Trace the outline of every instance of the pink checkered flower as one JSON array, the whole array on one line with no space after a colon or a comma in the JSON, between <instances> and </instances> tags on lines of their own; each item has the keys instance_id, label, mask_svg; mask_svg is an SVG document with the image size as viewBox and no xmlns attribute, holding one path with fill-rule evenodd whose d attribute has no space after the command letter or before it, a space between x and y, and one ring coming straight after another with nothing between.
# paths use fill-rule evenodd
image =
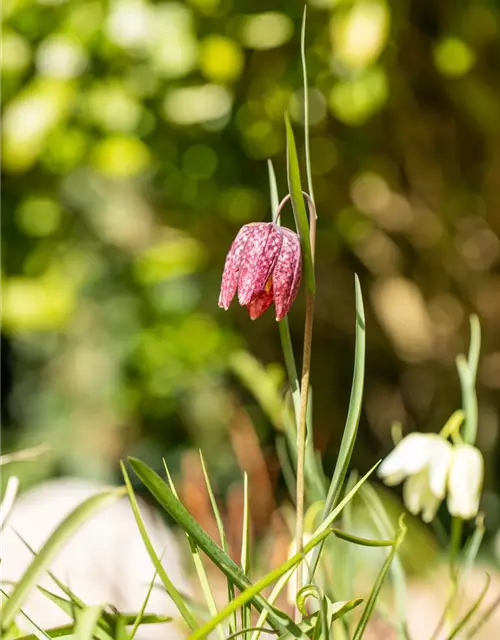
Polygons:
<instances>
[{"instance_id":1,"label":"pink checkered flower","mask_svg":"<svg viewBox=\"0 0 500 640\"><path fill-rule=\"evenodd\" d=\"M227 310L237 291L240 305L247 307L252 320L257 318L265 312L274 301L275 306L276 320L281 320L288 312L297 294L300 283L302 265L300 243L298 235L290 230L272 223L251 223L242 227L236 237L227 256L224 269L219 300L219 306Z\"/></svg>"}]
</instances>

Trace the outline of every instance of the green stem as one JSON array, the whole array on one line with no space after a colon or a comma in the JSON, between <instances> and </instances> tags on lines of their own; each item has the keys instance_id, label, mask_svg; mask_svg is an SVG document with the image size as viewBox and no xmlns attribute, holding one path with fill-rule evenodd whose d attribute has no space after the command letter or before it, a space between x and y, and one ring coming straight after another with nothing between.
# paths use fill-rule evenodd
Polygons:
<instances>
[{"instance_id":1,"label":"green stem","mask_svg":"<svg viewBox=\"0 0 500 640\"><path fill-rule=\"evenodd\" d=\"M305 468L306 441L307 431L308 396L309 394L313 320L315 295L314 291L306 291L306 306L302 374L300 389L300 408L297 427L297 473L296 496L296 537L297 553L301 552L303 548L304 518ZM310 197L304 193L304 197L308 204L310 216L309 233L312 260L314 265L314 256L316 233L316 213L314 203ZM303 566L301 562L297 568L297 585L302 588ZM300 619L300 611L296 609L296 619Z\"/></svg>"}]
</instances>

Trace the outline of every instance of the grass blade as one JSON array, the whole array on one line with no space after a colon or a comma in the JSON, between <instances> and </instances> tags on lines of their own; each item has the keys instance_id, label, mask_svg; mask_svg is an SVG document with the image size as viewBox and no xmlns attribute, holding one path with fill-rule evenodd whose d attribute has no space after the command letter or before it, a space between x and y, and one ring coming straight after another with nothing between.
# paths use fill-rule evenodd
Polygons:
<instances>
[{"instance_id":1,"label":"grass blade","mask_svg":"<svg viewBox=\"0 0 500 640\"><path fill-rule=\"evenodd\" d=\"M270 191L270 195L271 209L273 222L280 224L279 218L275 221L275 215L279 205L279 195L274 167L272 162L269 158L267 162L268 168Z\"/></svg>"},{"instance_id":2,"label":"grass blade","mask_svg":"<svg viewBox=\"0 0 500 640\"><path fill-rule=\"evenodd\" d=\"M202 470L204 477L212 509L216 522L219 533L222 548L225 553L228 554L229 550L223 522L220 513L213 491L212 487L201 450L199 452ZM235 593L234 586L229 578L227 578L228 601L231 601L234 597ZM230 632L237 630L237 619L235 614L232 623L232 627L230 624Z\"/></svg>"},{"instance_id":3,"label":"grass blade","mask_svg":"<svg viewBox=\"0 0 500 640\"><path fill-rule=\"evenodd\" d=\"M470 609L459 622L450 634L446 640L452 640L457 637L479 608L490 586L491 578L489 574L486 574L486 582L479 596L476 601Z\"/></svg>"},{"instance_id":4,"label":"grass blade","mask_svg":"<svg viewBox=\"0 0 500 640\"><path fill-rule=\"evenodd\" d=\"M178 590L169 578L150 540L140 513L134 491L124 464L122 461L121 467L129 497L130 502L138 527L146 549L157 572L168 594L176 606L179 612L189 627L193 630L197 628L198 624Z\"/></svg>"},{"instance_id":5,"label":"grass blade","mask_svg":"<svg viewBox=\"0 0 500 640\"><path fill-rule=\"evenodd\" d=\"M212 591L208 579L198 547L187 531L186 533L199 583L202 589L209 613L211 617L216 616L218 611ZM171 475L165 460L163 459L164 466L166 471L168 481L171 489L176 499L179 500L179 498ZM220 625L217 630L220 640L224 640L224 630Z\"/></svg>"},{"instance_id":6,"label":"grass blade","mask_svg":"<svg viewBox=\"0 0 500 640\"><path fill-rule=\"evenodd\" d=\"M308 82L306 58L305 45L306 24L307 12L307 4L304 8L301 30L301 60L303 79L304 105L304 127L305 149L305 157L308 192L312 199L314 200L314 194L312 180L312 175L310 155L309 126L309 101Z\"/></svg>"},{"instance_id":7,"label":"grass blade","mask_svg":"<svg viewBox=\"0 0 500 640\"><path fill-rule=\"evenodd\" d=\"M297 230L300 237L302 252L304 269L304 279L307 292L311 294L315 293L315 278L311 244L309 237L309 227L302 189L296 145L294 136L288 113L285 113L285 121L287 148L287 172L289 191L291 199Z\"/></svg>"},{"instance_id":8,"label":"grass blade","mask_svg":"<svg viewBox=\"0 0 500 640\"><path fill-rule=\"evenodd\" d=\"M75 630L76 640L92 640L102 612L102 606L98 605L93 605L81 610L77 616L77 620Z\"/></svg>"},{"instance_id":9,"label":"grass blade","mask_svg":"<svg viewBox=\"0 0 500 640\"><path fill-rule=\"evenodd\" d=\"M215 542L191 515L180 501L176 499L171 490L161 477L141 461L134 458L129 458L129 462L135 473L157 501L193 539L199 547L241 591L245 591L250 584L248 579L240 568ZM293 621L286 615L273 609L269 616L269 620L273 627L284 633L288 625L293 625ZM253 604L259 611L268 606L266 599L257 592L251 599Z\"/></svg>"},{"instance_id":10,"label":"grass blade","mask_svg":"<svg viewBox=\"0 0 500 640\"><path fill-rule=\"evenodd\" d=\"M397 612L398 622L397 627L400 640L408 640L409 634L407 627L407 613L406 600L407 596L406 577L402 562L399 555L395 555L390 568L394 587L394 596L395 608ZM367 483L363 487L360 493L361 498L375 527L380 535L385 536L390 535L392 529L390 520L383 505L382 501L374 488Z\"/></svg>"},{"instance_id":11,"label":"grass blade","mask_svg":"<svg viewBox=\"0 0 500 640\"><path fill-rule=\"evenodd\" d=\"M215 627L218 624L233 612L252 600L259 593L305 559L307 553L328 536L332 532L328 528L319 533L306 544L304 546L302 551L296 554L259 580L246 589L224 608L220 611L217 618L209 621L189 637L188 640L200 640L206 637ZM292 632L293 637L299 638L306 637L294 623L290 621L291 623L286 631ZM275 610L268 605L269 609ZM269 619L272 613L269 613Z\"/></svg>"},{"instance_id":12,"label":"grass blade","mask_svg":"<svg viewBox=\"0 0 500 640\"><path fill-rule=\"evenodd\" d=\"M406 527L403 521L403 516L401 516L399 522L399 529L395 537L393 548L385 561L379 573L373 586L369 597L362 612L361 618L357 626L353 636L353 640L360 640L364 633L386 576L390 568L392 562L397 553L399 547L404 539L406 531Z\"/></svg>"},{"instance_id":13,"label":"grass blade","mask_svg":"<svg viewBox=\"0 0 500 640\"><path fill-rule=\"evenodd\" d=\"M338 502L350 462L357 434L362 405L365 369L365 356L366 344L364 307L359 279L356 274L355 281L356 315L356 332L354 369L349 408L339 453L333 476L328 492L323 513L324 520ZM312 556L310 577L312 578L317 567L322 547L318 547Z\"/></svg>"},{"instance_id":14,"label":"grass blade","mask_svg":"<svg viewBox=\"0 0 500 640\"><path fill-rule=\"evenodd\" d=\"M47 568L59 549L94 512L124 495L125 489L121 489L100 493L89 498L71 512L58 526L45 543L42 548L33 559L30 565L21 578L3 609L2 631L7 629L12 623L29 592L35 585L40 575Z\"/></svg>"}]
</instances>

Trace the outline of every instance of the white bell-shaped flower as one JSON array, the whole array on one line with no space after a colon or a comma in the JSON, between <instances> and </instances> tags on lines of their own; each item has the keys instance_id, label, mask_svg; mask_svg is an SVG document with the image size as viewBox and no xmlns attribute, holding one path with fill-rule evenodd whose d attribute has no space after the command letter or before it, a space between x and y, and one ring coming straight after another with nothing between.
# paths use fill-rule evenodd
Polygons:
<instances>
[{"instance_id":1,"label":"white bell-shaped flower","mask_svg":"<svg viewBox=\"0 0 500 640\"><path fill-rule=\"evenodd\" d=\"M440 504L445 497L448 474L453 458L453 447L447 440L436 434L412 433L403 439L382 463L378 470L378 474L387 485L392 486L406 480L403 492L403 499L409 511L415 515L422 513L422 517L425 522L430 522L434 517Z\"/></svg>"},{"instance_id":2,"label":"white bell-shaped flower","mask_svg":"<svg viewBox=\"0 0 500 640\"><path fill-rule=\"evenodd\" d=\"M465 519L470 519L477 515L484 474L484 465L482 453L474 446L467 444L458 444L455 449L448 479L448 498L447 503L450 514Z\"/></svg>"}]
</instances>

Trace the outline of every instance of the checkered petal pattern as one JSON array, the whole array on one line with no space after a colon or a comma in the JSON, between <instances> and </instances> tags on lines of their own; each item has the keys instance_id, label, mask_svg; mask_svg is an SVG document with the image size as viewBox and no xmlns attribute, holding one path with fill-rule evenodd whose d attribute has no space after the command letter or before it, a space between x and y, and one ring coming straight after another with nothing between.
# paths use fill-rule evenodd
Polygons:
<instances>
[{"instance_id":1,"label":"checkered petal pattern","mask_svg":"<svg viewBox=\"0 0 500 640\"><path fill-rule=\"evenodd\" d=\"M274 301L276 310L276 319L281 320L288 312L297 294L300 283L302 263L299 236L290 230L271 223L252 223L241 228L234 241L227 256L224 269L219 300L219 306L227 310L236 293L241 306L247 306L251 319L255 319L264 313Z\"/></svg>"}]
</instances>

